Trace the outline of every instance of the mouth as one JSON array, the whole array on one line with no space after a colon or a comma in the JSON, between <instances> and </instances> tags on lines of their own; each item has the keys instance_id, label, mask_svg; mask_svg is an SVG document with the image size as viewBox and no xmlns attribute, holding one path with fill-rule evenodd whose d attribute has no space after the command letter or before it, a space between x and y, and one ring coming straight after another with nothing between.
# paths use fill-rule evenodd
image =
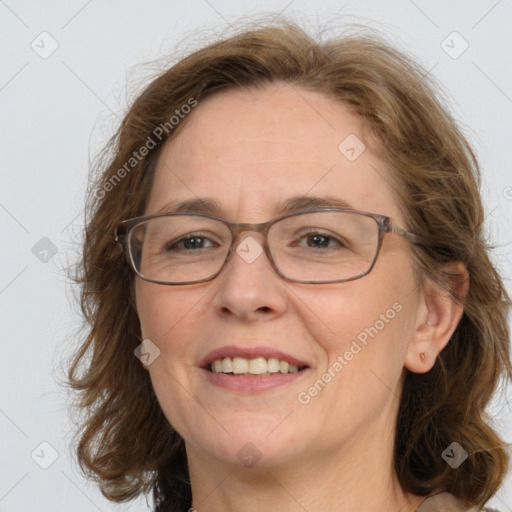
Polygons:
<instances>
[{"instance_id":1,"label":"mouth","mask_svg":"<svg viewBox=\"0 0 512 512\"><path fill-rule=\"evenodd\" d=\"M235 356L237 357L229 357L217 358L203 368L210 372L240 377L268 377L277 374L292 374L301 372L309 368L307 365L300 365L294 364L285 359L280 359L276 357L266 357L260 356L249 358Z\"/></svg>"},{"instance_id":2,"label":"mouth","mask_svg":"<svg viewBox=\"0 0 512 512\"><path fill-rule=\"evenodd\" d=\"M274 377L300 373L310 368L306 362L298 359L290 355L270 347L246 347L227 346L211 351L203 360L199 365L202 369L212 374L218 374L219 376L244 377L251 378Z\"/></svg>"}]
</instances>

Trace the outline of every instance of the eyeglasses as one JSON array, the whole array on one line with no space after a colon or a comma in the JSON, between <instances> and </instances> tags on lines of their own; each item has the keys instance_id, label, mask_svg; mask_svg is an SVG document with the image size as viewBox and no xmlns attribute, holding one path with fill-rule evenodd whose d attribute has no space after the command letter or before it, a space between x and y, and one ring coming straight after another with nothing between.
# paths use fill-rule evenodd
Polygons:
<instances>
[{"instance_id":1,"label":"eyeglasses","mask_svg":"<svg viewBox=\"0 0 512 512\"><path fill-rule=\"evenodd\" d=\"M155 283L171 285L193 284L212 280L220 273L230 258L240 256L250 262L264 252L277 273L286 280L312 284L344 282L360 278L368 274L374 267L385 233L396 234L413 243L419 243L419 237L394 225L388 216L361 211L330 208L322 208L290 213L261 224L234 223L215 216L201 213L177 212L138 217L120 222L115 230L115 240L125 252L128 263L140 278ZM242 232L257 232L264 236L263 247L254 238L242 240L233 256L234 243Z\"/></svg>"}]
</instances>

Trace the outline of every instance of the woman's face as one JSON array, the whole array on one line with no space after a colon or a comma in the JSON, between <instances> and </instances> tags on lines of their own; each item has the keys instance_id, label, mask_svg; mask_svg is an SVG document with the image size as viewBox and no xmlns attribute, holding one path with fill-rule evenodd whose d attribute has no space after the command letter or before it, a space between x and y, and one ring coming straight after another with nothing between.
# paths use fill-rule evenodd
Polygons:
<instances>
[{"instance_id":1,"label":"woman's face","mask_svg":"<svg viewBox=\"0 0 512 512\"><path fill-rule=\"evenodd\" d=\"M381 442L391 443L398 404L405 358L413 334L419 297L407 243L396 235L386 235L376 265L367 277L336 284L302 284L283 280L273 269L264 252L253 260L234 250L226 268L212 281L198 284L173 286L154 284L137 279L136 296L143 337L156 345L161 353L148 368L158 401L171 424L185 438L188 452L200 458L249 465L256 463L266 467L319 457L350 445L366 458ZM389 174L383 162L368 147L361 153L362 125L342 104L320 94L283 84L271 84L263 90L230 90L215 95L199 105L189 116L183 129L162 151L145 214L172 210L176 202L209 198L221 206L214 214L233 222L260 223L278 216L278 206L292 198L313 197L347 202L355 209L389 215L398 225L406 226L388 182ZM258 355L305 364L307 369L286 377L214 376L205 367L205 361L230 355L256 359ZM264 243L261 234L244 232L233 245L254 252ZM249 235L253 245L243 245Z\"/></svg>"}]
</instances>

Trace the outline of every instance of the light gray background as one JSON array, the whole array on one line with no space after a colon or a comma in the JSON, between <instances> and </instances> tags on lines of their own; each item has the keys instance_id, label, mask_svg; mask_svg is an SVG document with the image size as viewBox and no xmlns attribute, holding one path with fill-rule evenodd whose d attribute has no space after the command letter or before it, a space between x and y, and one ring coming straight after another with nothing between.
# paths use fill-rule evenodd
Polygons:
<instances>
[{"instance_id":1,"label":"light gray background","mask_svg":"<svg viewBox=\"0 0 512 512\"><path fill-rule=\"evenodd\" d=\"M64 267L77 256L89 162L112 131L127 105L127 80L132 90L134 76L140 81L149 68L139 69L134 65L170 54L178 41L186 49L190 35L220 33L237 19L248 19L263 11L281 12L328 28L332 20L369 24L384 32L390 39L413 54L446 86L456 118L462 122L475 146L484 170L483 189L490 241L498 246L493 255L504 274L509 292L512 263L510 253L512 208L511 141L512 96L511 39L512 4L510 0L436 1L417 0L377 1L286 0L262 1L209 0L175 1L42 1L0 0L0 79L1 159L0 218L2 233L0 307L3 336L0 363L0 511L74 511L147 510L144 500L116 508L80 476L72 461L68 398L58 382L63 376L62 365L75 343L80 320ZM504 393L493 405L497 426L508 442L512 442L512 415ZM512 511L512 475L492 504L504 511ZM43 465L52 462L53 449L39 443L48 442L59 456L48 469L42 469L31 457ZM42 237L47 237L58 252L45 263L39 259L52 256L51 247ZM53 44L59 47L48 57ZM456 58L466 43L470 46Z\"/></svg>"}]
</instances>

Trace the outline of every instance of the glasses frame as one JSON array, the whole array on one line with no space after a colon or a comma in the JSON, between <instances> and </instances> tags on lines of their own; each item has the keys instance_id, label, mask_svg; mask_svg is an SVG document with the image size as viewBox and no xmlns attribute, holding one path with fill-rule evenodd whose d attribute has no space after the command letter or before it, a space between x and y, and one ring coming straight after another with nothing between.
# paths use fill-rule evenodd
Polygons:
<instances>
[{"instance_id":1,"label":"glasses frame","mask_svg":"<svg viewBox=\"0 0 512 512\"><path fill-rule=\"evenodd\" d=\"M261 233L264 237L263 249L273 268L279 276L288 281L306 284L326 284L346 282L361 278L369 274L373 268L380 252L384 235L388 233L398 235L415 245L422 242L419 236L395 225L390 217L380 214L351 209L329 208L318 208L297 211L285 214L263 223L240 223L232 222L216 216L199 212L171 212L137 217L120 222L116 227L114 233L115 241L125 254L128 263L137 276L146 281L164 285L181 285L194 284L211 281L219 275L226 265L233 251L233 247L240 234L244 232L254 232ZM268 246L268 232L273 224L290 217L319 212L343 212L359 214L369 217L375 220L378 226L378 243L374 258L368 270L353 277L336 280L321 281L299 280L287 277L278 268ZM227 253L225 261L216 273L204 279L184 282L168 282L151 279L146 277L137 270L133 257L130 245L128 241L131 230L136 226L153 218L183 216L192 216L198 216L222 222L230 229L232 238L231 245Z\"/></svg>"}]
</instances>

